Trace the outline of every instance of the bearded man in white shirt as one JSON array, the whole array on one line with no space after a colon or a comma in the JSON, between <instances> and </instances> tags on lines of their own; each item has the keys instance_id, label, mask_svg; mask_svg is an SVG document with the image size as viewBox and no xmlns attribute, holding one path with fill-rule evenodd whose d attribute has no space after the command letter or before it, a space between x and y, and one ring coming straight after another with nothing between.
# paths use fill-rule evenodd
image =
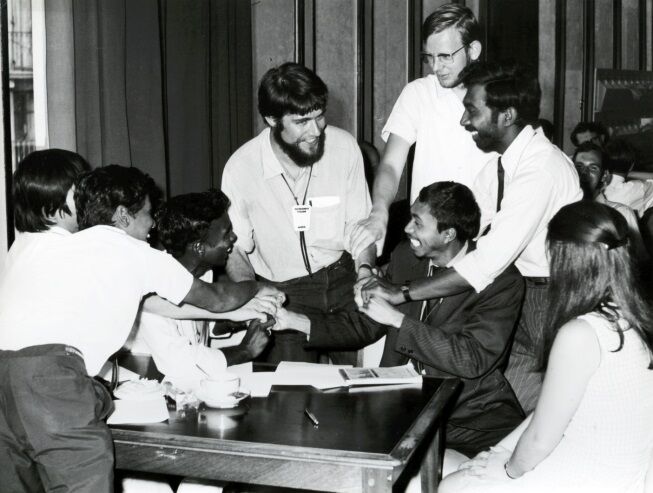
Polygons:
<instances>
[{"instance_id":1,"label":"bearded man in white shirt","mask_svg":"<svg viewBox=\"0 0 653 493\"><path fill-rule=\"evenodd\" d=\"M327 125L328 88L316 73L298 64L289 62L268 70L261 80L258 93L259 112L268 127L240 148L230 157L223 172L222 189L232 202L229 212L238 239L227 263L227 272L233 280L258 278L272 282L288 296L288 308L301 313L325 313L354 306L353 286L358 277L370 275L374 257L373 246L354 256L347 242L349 228L369 214L370 205L361 152L354 137L344 130ZM268 362L293 361L317 362L327 356L335 363L356 363L356 352L326 354L305 348L303 335L293 331L277 332L262 357Z\"/></svg>"},{"instance_id":2,"label":"bearded man in white shirt","mask_svg":"<svg viewBox=\"0 0 653 493\"><path fill-rule=\"evenodd\" d=\"M451 267L431 277L400 286L391 285L377 278L361 281L359 286L363 300L379 295L394 304L452 295L472 288L480 292L513 262L526 281L526 293L507 368L505 373L526 412L534 409L542 381L542 374L539 367L539 355L543 349L545 330L554 330L544 327L545 298L550 268L544 251L548 222L561 207L582 197L577 174L569 158L531 125L537 121L541 91L536 77L518 65L479 63L468 67L462 77L468 91L464 98L465 112L460 122L470 133L479 149L498 152L501 156L482 170L475 183L476 198L482 210L482 230L487 232L477 241L477 248Z\"/></svg>"}]
</instances>

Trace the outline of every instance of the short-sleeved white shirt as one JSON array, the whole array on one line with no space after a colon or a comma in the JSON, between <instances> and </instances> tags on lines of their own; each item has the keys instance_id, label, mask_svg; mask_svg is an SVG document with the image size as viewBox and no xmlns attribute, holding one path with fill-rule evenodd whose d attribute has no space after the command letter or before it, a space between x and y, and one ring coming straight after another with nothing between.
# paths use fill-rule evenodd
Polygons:
<instances>
[{"instance_id":1,"label":"short-sleeved white shirt","mask_svg":"<svg viewBox=\"0 0 653 493\"><path fill-rule=\"evenodd\" d=\"M151 354L158 369L171 382L178 388L185 391L197 389L201 380L205 378L205 372L212 375L224 372L227 366L226 359L222 351L204 346L201 336L205 325L210 322L198 320L177 320L152 313L141 311L136 320L130 339L126 345L131 352L143 354ZM210 283L213 279L213 271L209 271L199 279Z\"/></svg>"},{"instance_id":2,"label":"short-sleeved white shirt","mask_svg":"<svg viewBox=\"0 0 653 493\"><path fill-rule=\"evenodd\" d=\"M365 178L361 152L355 139L348 132L329 125L325 130L326 135L324 155L312 168L306 168L295 182L287 175L272 149L269 127L242 146L230 157L223 172L222 189L232 202L229 211L234 231L238 237L236 245L246 252L256 273L272 281L279 282L308 275L301 255L299 233L294 229L291 210L295 203L295 196L300 204L306 192L306 203L312 206L309 230L305 233L307 248L312 270L316 271L337 261L349 247L346 241L351 227L359 220L367 217L372 207Z\"/></svg>"},{"instance_id":3,"label":"short-sleeved white shirt","mask_svg":"<svg viewBox=\"0 0 653 493\"><path fill-rule=\"evenodd\" d=\"M443 88L435 75L429 75L405 85L382 131L382 137L386 142L391 134L395 134L411 144L416 143L413 164L410 202L414 201L423 187L438 181L453 181L464 184L473 190L475 178L485 164L493 158L494 153L485 153L478 149L470 134L460 123L465 108L453 89Z\"/></svg>"},{"instance_id":4,"label":"short-sleeved white shirt","mask_svg":"<svg viewBox=\"0 0 653 493\"><path fill-rule=\"evenodd\" d=\"M18 350L30 346L48 344L67 344L75 347L83 353L88 375L95 375L110 355L123 345L133 324L141 299L146 294L155 292L177 305L183 300L192 286L193 276L170 255L152 248L145 242L130 237L122 230L109 226L96 226L72 235L43 233L18 247L0 282L0 350Z\"/></svg>"}]
</instances>

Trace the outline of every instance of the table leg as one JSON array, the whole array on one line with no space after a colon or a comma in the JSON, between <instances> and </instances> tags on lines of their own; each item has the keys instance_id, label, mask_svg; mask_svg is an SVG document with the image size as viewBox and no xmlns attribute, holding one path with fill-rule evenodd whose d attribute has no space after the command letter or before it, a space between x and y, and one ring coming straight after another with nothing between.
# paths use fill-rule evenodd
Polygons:
<instances>
[{"instance_id":1,"label":"table leg","mask_svg":"<svg viewBox=\"0 0 653 493\"><path fill-rule=\"evenodd\" d=\"M436 493L438 488L439 481L442 473L443 447L442 439L443 435L443 423L438 428L425 454L420 468L421 484L421 489L422 493Z\"/></svg>"}]
</instances>

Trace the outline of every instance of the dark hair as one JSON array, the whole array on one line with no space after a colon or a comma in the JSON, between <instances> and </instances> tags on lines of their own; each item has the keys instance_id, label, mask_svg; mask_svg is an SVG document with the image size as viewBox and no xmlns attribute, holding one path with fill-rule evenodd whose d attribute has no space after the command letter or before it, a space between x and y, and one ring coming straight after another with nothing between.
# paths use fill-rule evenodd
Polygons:
<instances>
[{"instance_id":1,"label":"dark hair","mask_svg":"<svg viewBox=\"0 0 653 493\"><path fill-rule=\"evenodd\" d=\"M555 128L553 124L550 120L541 118L537 120L537 124L544 134L549 140L553 139Z\"/></svg>"},{"instance_id":2,"label":"dark hair","mask_svg":"<svg viewBox=\"0 0 653 493\"><path fill-rule=\"evenodd\" d=\"M49 149L31 152L18 165L13 177L13 187L14 215L16 230L23 232L38 232L46 230L55 223L48 220L46 216L51 216L60 210L67 214L72 214L66 203L66 195L73 185L78 175L90 169L88 162L79 154L61 149Z\"/></svg>"},{"instance_id":3,"label":"dark hair","mask_svg":"<svg viewBox=\"0 0 653 493\"><path fill-rule=\"evenodd\" d=\"M589 131L597 134L603 137L603 141L607 141L609 137L609 134L606 128L602 123L598 122L589 122L583 121L578 123L572 131L570 138L571 141L574 146L578 146L579 144L577 138L579 133L583 133Z\"/></svg>"},{"instance_id":4,"label":"dark hair","mask_svg":"<svg viewBox=\"0 0 653 493\"><path fill-rule=\"evenodd\" d=\"M481 29L473 13L469 8L459 4L453 3L449 3L439 7L424 20L422 28L422 42L425 42L433 34L439 33L450 27L454 27L459 31L463 45L468 46L474 41L481 41Z\"/></svg>"},{"instance_id":5,"label":"dark hair","mask_svg":"<svg viewBox=\"0 0 653 493\"><path fill-rule=\"evenodd\" d=\"M456 232L457 237L462 243L473 238L478 234L480 226L480 209L471 191L467 186L451 181L436 182L421 189L418 197L419 201L428 205L431 213L436 219L438 223L438 231L440 232L452 227Z\"/></svg>"},{"instance_id":6,"label":"dark hair","mask_svg":"<svg viewBox=\"0 0 653 493\"><path fill-rule=\"evenodd\" d=\"M607 166L607 155L603 148L590 141L587 141L580 144L575 150L572 159L573 162L575 162L576 158L579 153L588 152L597 152L601 160L601 173L605 170Z\"/></svg>"},{"instance_id":7,"label":"dark hair","mask_svg":"<svg viewBox=\"0 0 653 493\"><path fill-rule=\"evenodd\" d=\"M114 164L96 169L83 175L77 180L74 198L77 210L79 229L82 230L97 225L113 225L113 216L118 206L125 206L130 214L134 215L144 207L146 198L149 198L153 208L155 207L159 192L152 178L135 167L127 167Z\"/></svg>"},{"instance_id":8,"label":"dark hair","mask_svg":"<svg viewBox=\"0 0 653 493\"><path fill-rule=\"evenodd\" d=\"M177 196L170 199L160 207L155 216L158 239L163 247L176 258L181 257L185 252L187 245L199 240L204 240L211 222L220 218L226 213L230 203L226 195L221 190L211 189L202 193L191 193Z\"/></svg>"},{"instance_id":9,"label":"dark hair","mask_svg":"<svg viewBox=\"0 0 653 493\"><path fill-rule=\"evenodd\" d=\"M546 339L544 358L548 354L555 332L567 322L585 313L596 312L613 322L621 342L616 351L620 350L623 344L623 328L616 322L621 318L628 322L629 326L638 333L649 349L653 349L653 316L639 289L632 256L627 223L624 217L613 208L593 201L581 201L562 207L549 223L547 241L551 269L548 300L547 327L551 328L551 334Z\"/></svg>"},{"instance_id":10,"label":"dark hair","mask_svg":"<svg viewBox=\"0 0 653 493\"><path fill-rule=\"evenodd\" d=\"M635 150L628 142L620 138L616 138L607 142L605 146L605 152L607 156L606 167L610 172L623 175L626 177L631 170L635 161Z\"/></svg>"},{"instance_id":11,"label":"dark hair","mask_svg":"<svg viewBox=\"0 0 653 493\"><path fill-rule=\"evenodd\" d=\"M326 85L316 73L297 63L287 62L278 67L273 68L267 71L261 80L258 91L258 109L262 117L269 117L280 119L287 114L293 114L304 115L313 111L326 109L328 98L328 90Z\"/></svg>"},{"instance_id":12,"label":"dark hair","mask_svg":"<svg viewBox=\"0 0 653 493\"><path fill-rule=\"evenodd\" d=\"M516 124L522 127L528 124L536 125L538 120L541 91L536 75L531 69L512 61L496 62L475 62L470 64L462 71L460 76L463 83L468 88L474 85L480 85L485 88L486 96L486 104L494 113L513 107L517 113Z\"/></svg>"}]
</instances>

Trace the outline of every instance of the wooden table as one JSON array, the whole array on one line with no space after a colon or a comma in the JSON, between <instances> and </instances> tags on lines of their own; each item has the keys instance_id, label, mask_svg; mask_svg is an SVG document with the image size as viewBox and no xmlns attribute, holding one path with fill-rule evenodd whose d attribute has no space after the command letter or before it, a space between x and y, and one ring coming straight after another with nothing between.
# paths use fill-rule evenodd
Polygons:
<instances>
[{"instance_id":1,"label":"wooden table","mask_svg":"<svg viewBox=\"0 0 653 493\"><path fill-rule=\"evenodd\" d=\"M440 430L443 426L443 411L453 396L459 382L455 379L429 379L424 380L422 388L367 388L363 390L317 391L307 388L275 387L268 398L249 398L234 410L201 409L197 415L180 418L172 410L168 422L148 425L115 425L111 427L114 439L117 468L254 484L337 492L390 492L408 464L421 464L422 490L436 492L441 460ZM304 413L304 409L310 409L319 420L319 426L315 428Z\"/></svg>"}]
</instances>

